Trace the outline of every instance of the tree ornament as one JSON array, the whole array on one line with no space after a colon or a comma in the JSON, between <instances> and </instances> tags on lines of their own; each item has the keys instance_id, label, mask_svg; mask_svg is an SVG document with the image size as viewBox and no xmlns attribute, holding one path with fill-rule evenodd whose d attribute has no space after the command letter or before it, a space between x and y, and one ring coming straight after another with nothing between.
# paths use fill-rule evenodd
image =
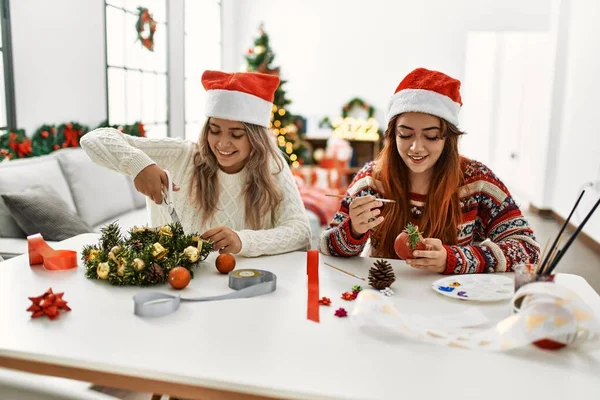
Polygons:
<instances>
[{"instance_id":1,"label":"tree ornament","mask_svg":"<svg viewBox=\"0 0 600 400\"><path fill-rule=\"evenodd\" d=\"M169 225L165 225L160 228L160 232L161 236L172 237L173 235L173 233L171 228Z\"/></svg>"},{"instance_id":2,"label":"tree ornament","mask_svg":"<svg viewBox=\"0 0 600 400\"><path fill-rule=\"evenodd\" d=\"M422 241L422 235L418 228L418 226L408 223L405 229L395 238L394 247L396 253L400 259L410 259L414 258L413 253L416 250L426 250L426 245Z\"/></svg>"},{"instance_id":3,"label":"tree ornament","mask_svg":"<svg viewBox=\"0 0 600 400\"><path fill-rule=\"evenodd\" d=\"M390 287L395 280L395 275L392 267L390 263L383 259L376 261L369 271L369 283L374 289L381 290Z\"/></svg>"},{"instance_id":4,"label":"tree ornament","mask_svg":"<svg viewBox=\"0 0 600 400\"><path fill-rule=\"evenodd\" d=\"M344 292L341 297L343 299L348 301L352 301L356 299L357 295L358 292Z\"/></svg>"},{"instance_id":5,"label":"tree ornament","mask_svg":"<svg viewBox=\"0 0 600 400\"><path fill-rule=\"evenodd\" d=\"M185 248L183 252L185 256L189 259L189 261L193 263L197 261L200 257L200 253L197 248L192 246L189 246Z\"/></svg>"},{"instance_id":6,"label":"tree ornament","mask_svg":"<svg viewBox=\"0 0 600 400\"><path fill-rule=\"evenodd\" d=\"M86 257L86 260L92 262L96 262L98 259L101 252L100 250L91 250Z\"/></svg>"},{"instance_id":7,"label":"tree ornament","mask_svg":"<svg viewBox=\"0 0 600 400\"><path fill-rule=\"evenodd\" d=\"M137 251L141 251L144 247L144 243L140 240L136 239L133 239L129 245L130 250Z\"/></svg>"},{"instance_id":8,"label":"tree ornament","mask_svg":"<svg viewBox=\"0 0 600 400\"><path fill-rule=\"evenodd\" d=\"M191 274L186 268L178 266L174 268L169 272L168 277L168 281L171 286L175 289L180 290L186 287L189 283L191 279Z\"/></svg>"},{"instance_id":9,"label":"tree ornament","mask_svg":"<svg viewBox=\"0 0 600 400\"><path fill-rule=\"evenodd\" d=\"M133 260L133 264L136 271L142 271L145 267L145 263L143 260L139 258L136 258Z\"/></svg>"},{"instance_id":10,"label":"tree ornament","mask_svg":"<svg viewBox=\"0 0 600 400\"><path fill-rule=\"evenodd\" d=\"M153 256L157 261L163 259L161 258L165 257L168 252L168 249L165 249L160 243L156 242L157 243L154 243L152 247L153 247L152 254Z\"/></svg>"},{"instance_id":11,"label":"tree ornament","mask_svg":"<svg viewBox=\"0 0 600 400\"><path fill-rule=\"evenodd\" d=\"M112 253L115 255L118 255L120 253L121 249L121 247L119 246L113 246L110 251Z\"/></svg>"},{"instance_id":12,"label":"tree ornament","mask_svg":"<svg viewBox=\"0 0 600 400\"><path fill-rule=\"evenodd\" d=\"M145 275L146 280L151 284L162 283L164 279L164 272L160 265L156 263L152 263L148 268Z\"/></svg>"},{"instance_id":13,"label":"tree ornament","mask_svg":"<svg viewBox=\"0 0 600 400\"><path fill-rule=\"evenodd\" d=\"M119 263L117 266L117 275L121 277L123 277L125 274L126 262L122 263Z\"/></svg>"},{"instance_id":14,"label":"tree ornament","mask_svg":"<svg viewBox=\"0 0 600 400\"><path fill-rule=\"evenodd\" d=\"M236 259L232 254L228 253L221 253L216 259L215 264L218 271L222 274L227 274L235 269L236 263Z\"/></svg>"},{"instance_id":15,"label":"tree ornament","mask_svg":"<svg viewBox=\"0 0 600 400\"><path fill-rule=\"evenodd\" d=\"M102 263L99 263L96 270L98 278L103 279L103 280L108 279L109 271L110 273L110 268L107 261Z\"/></svg>"},{"instance_id":16,"label":"tree ornament","mask_svg":"<svg viewBox=\"0 0 600 400\"><path fill-rule=\"evenodd\" d=\"M357 293L361 291L362 291L363 288L359 285L355 285L352 287L352 291L354 292L358 292Z\"/></svg>"}]
</instances>

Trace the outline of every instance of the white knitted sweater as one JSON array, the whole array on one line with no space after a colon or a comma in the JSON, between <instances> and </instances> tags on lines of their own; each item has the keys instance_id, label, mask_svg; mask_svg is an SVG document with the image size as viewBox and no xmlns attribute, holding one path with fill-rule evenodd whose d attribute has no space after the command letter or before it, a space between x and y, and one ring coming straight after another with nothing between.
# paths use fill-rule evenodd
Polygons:
<instances>
[{"instance_id":1,"label":"white knitted sweater","mask_svg":"<svg viewBox=\"0 0 600 400\"><path fill-rule=\"evenodd\" d=\"M225 226L236 232L241 240L242 248L238 255L248 257L277 254L297 250L306 250L310 244L311 234L307 215L297 187L290 170L287 166L276 177L284 198L273 220L267 215L263 230L248 230L245 223L245 201L243 190L248 172L244 169L237 174L228 174L219 170L220 197L217 204L217 210L212 221L205 221L202 211L190 200L193 176L193 158L197 147L196 143L178 138L164 138L156 139L142 138L126 135L113 128L99 128L82 136L80 144L94 163L119 172L128 176L134 177L147 166L154 164L170 172L173 180L181 189L174 193L174 206L185 232L201 234L212 227ZM165 208L147 200L150 222L151 227L161 226L172 221Z\"/></svg>"}]
</instances>

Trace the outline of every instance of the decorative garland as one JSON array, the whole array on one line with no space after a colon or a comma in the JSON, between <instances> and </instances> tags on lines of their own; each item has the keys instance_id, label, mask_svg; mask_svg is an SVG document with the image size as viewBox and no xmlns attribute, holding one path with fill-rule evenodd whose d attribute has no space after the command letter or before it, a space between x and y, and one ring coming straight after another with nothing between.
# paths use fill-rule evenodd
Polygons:
<instances>
[{"instance_id":1,"label":"decorative garland","mask_svg":"<svg viewBox=\"0 0 600 400\"><path fill-rule=\"evenodd\" d=\"M156 23L152 16L149 12L147 8L142 7L138 7L138 19L136 23L136 28L138 39L141 41L142 45L150 51L153 51L154 45L154 36L156 29ZM147 29L145 27L147 23L149 32L148 37L143 37L142 33Z\"/></svg>"},{"instance_id":2,"label":"decorative garland","mask_svg":"<svg viewBox=\"0 0 600 400\"><path fill-rule=\"evenodd\" d=\"M363 100L357 97L352 99L342 107L342 117L344 118L348 117L349 111L355 107L359 107L365 110L367 110L368 114L368 118L372 118L375 112L375 108L371 105L367 103Z\"/></svg>"},{"instance_id":3,"label":"decorative garland","mask_svg":"<svg viewBox=\"0 0 600 400\"><path fill-rule=\"evenodd\" d=\"M10 160L12 159L27 158L45 155L62 148L73 147L79 147L80 138L91 130L87 126L74 122L70 122L57 125L44 124L34 132L31 138L28 137L23 129L14 130L0 135L0 161L6 159ZM131 136L144 137L146 132L144 126L141 122L137 122L131 125L108 125L107 121L103 121L97 128L106 127L111 127Z\"/></svg>"},{"instance_id":4,"label":"decorative garland","mask_svg":"<svg viewBox=\"0 0 600 400\"><path fill-rule=\"evenodd\" d=\"M123 286L147 286L171 282L172 275L184 272L187 277L193 278L193 269L214 250L213 242L203 240L196 234L185 234L180 223L167 224L157 229L145 227L134 227L130 229L126 239L121 234L121 227L115 221L101 229L101 238L97 244L83 246L82 258L85 268L85 275L88 279L105 280L112 285ZM189 282L186 278L185 286Z\"/></svg>"}]
</instances>

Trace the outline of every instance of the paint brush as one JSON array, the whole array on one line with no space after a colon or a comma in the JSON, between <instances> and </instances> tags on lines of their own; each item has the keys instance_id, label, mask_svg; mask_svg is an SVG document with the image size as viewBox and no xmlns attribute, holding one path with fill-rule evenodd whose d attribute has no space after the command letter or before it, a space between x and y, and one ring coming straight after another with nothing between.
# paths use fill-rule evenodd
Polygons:
<instances>
[{"instance_id":1,"label":"paint brush","mask_svg":"<svg viewBox=\"0 0 600 400\"><path fill-rule=\"evenodd\" d=\"M366 279L364 278L347 271L344 270L340 268L327 263L324 263L324 265L328 266L341 272L366 282Z\"/></svg>"},{"instance_id":2,"label":"paint brush","mask_svg":"<svg viewBox=\"0 0 600 400\"><path fill-rule=\"evenodd\" d=\"M346 198L353 199L358 198L363 196L352 196L333 194L326 194L324 195L329 197ZM386 199L376 198L376 200L385 203L396 203L396 201L394 200Z\"/></svg>"}]
</instances>

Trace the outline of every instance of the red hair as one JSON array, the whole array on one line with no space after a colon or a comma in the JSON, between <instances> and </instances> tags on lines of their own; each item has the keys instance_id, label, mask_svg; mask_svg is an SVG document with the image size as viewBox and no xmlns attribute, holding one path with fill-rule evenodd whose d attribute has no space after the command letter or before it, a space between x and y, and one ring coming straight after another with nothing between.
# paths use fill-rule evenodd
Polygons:
<instances>
[{"instance_id":1,"label":"red hair","mask_svg":"<svg viewBox=\"0 0 600 400\"><path fill-rule=\"evenodd\" d=\"M458 226L461 220L461 211L458 191L463 182L463 176L461 164L463 160L458 151L458 137L464 133L455 126L440 118L441 124L441 134L445 141L444 148L439 158L433 168L433 173L429 186L425 208L418 225L425 238L439 238L444 244L451 245L457 244ZM377 159L374 173L374 177L381 182L386 197L397 200L396 205L384 207L381 214L384 218L383 222L372 230L372 257L398 258L394 250L394 241L397 236L411 220L409 169L400 156L397 149L395 127L396 117L391 120L384 135L385 145Z\"/></svg>"}]
</instances>

